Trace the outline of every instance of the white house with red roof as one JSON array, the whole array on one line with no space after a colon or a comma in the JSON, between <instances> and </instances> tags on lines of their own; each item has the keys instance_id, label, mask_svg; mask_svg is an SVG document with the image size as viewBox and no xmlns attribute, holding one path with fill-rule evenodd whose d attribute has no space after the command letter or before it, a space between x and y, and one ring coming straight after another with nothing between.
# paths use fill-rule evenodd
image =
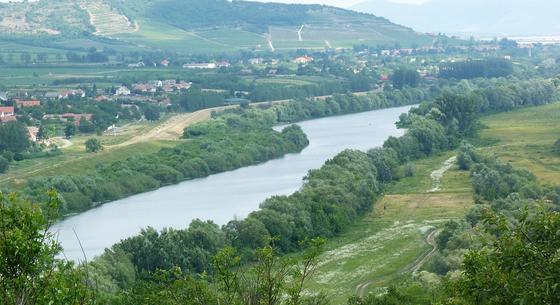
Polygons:
<instances>
[{"instance_id":1,"label":"white house with red roof","mask_svg":"<svg viewBox=\"0 0 560 305\"><path fill-rule=\"evenodd\" d=\"M13 106L6 106L4 107L0 107L0 122L5 122L16 121L15 110Z\"/></svg>"}]
</instances>

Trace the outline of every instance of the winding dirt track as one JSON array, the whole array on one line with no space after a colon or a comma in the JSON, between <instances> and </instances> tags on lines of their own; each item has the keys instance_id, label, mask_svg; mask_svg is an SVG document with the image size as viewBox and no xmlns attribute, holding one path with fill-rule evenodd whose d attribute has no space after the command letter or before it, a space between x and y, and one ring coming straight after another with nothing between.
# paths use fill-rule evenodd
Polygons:
<instances>
[{"instance_id":1,"label":"winding dirt track","mask_svg":"<svg viewBox=\"0 0 560 305\"><path fill-rule=\"evenodd\" d=\"M406 267L396 274L397 275L400 275L408 273L415 273L434 255L437 250L436 238L442 230L433 230L425 237L425 242L433 248L426 252L421 255L412 263ZM356 293L358 297L363 298L366 294L369 286L378 283L382 282L390 278L396 276L393 273L392 275L384 276L371 281L366 282L361 284L356 287Z\"/></svg>"},{"instance_id":2,"label":"winding dirt track","mask_svg":"<svg viewBox=\"0 0 560 305\"><path fill-rule=\"evenodd\" d=\"M178 140L183 134L185 128L194 124L210 119L213 111L222 111L236 106L225 106L223 107L219 107L200 110L195 112L182 114L174 116L146 133L137 135L130 139L122 143L110 146L107 148L115 148L128 146L130 145L153 140Z\"/></svg>"}]
</instances>

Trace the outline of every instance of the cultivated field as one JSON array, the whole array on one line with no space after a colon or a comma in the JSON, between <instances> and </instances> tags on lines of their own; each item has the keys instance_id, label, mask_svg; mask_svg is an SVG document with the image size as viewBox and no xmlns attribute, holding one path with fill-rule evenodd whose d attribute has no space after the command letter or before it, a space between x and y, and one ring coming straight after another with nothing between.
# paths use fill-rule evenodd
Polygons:
<instances>
[{"instance_id":1,"label":"cultivated field","mask_svg":"<svg viewBox=\"0 0 560 305\"><path fill-rule=\"evenodd\" d=\"M560 138L560 103L536 107L532 107L505 113L484 117L481 122L488 127L481 131L481 142L492 143L486 150L495 154L504 161L509 162L516 166L528 169L537 175L541 181L560 185L560 159L553 151L552 147L555 141Z\"/></svg>"},{"instance_id":2,"label":"cultivated field","mask_svg":"<svg viewBox=\"0 0 560 305\"><path fill-rule=\"evenodd\" d=\"M111 36L115 34L132 32L137 31L136 24L131 23L127 17L121 14L107 4L102 2L85 2L82 6L89 14L91 23L96 29L95 35L100 35Z\"/></svg>"}]
</instances>

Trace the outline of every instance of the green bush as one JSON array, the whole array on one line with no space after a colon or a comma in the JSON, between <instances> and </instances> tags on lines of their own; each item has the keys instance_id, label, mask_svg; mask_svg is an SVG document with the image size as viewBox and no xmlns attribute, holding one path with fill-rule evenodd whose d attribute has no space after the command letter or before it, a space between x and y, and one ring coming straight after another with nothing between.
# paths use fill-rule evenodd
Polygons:
<instances>
[{"instance_id":1,"label":"green bush","mask_svg":"<svg viewBox=\"0 0 560 305\"><path fill-rule=\"evenodd\" d=\"M98 139L92 138L90 139L88 139L85 143L86 152L93 153L99 152L99 151L103 150L103 147Z\"/></svg>"},{"instance_id":2,"label":"green bush","mask_svg":"<svg viewBox=\"0 0 560 305\"><path fill-rule=\"evenodd\" d=\"M5 158L1 156L0 157L0 173L4 173L8 171L9 167L9 161Z\"/></svg>"}]
</instances>

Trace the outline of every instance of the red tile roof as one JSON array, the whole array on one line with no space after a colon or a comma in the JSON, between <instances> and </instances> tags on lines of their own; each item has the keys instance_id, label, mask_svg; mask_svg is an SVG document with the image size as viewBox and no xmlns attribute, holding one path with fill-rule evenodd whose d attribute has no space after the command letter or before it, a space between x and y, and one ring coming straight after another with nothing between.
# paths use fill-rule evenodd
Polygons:
<instances>
[{"instance_id":1,"label":"red tile roof","mask_svg":"<svg viewBox=\"0 0 560 305\"><path fill-rule=\"evenodd\" d=\"M8 107L0 107L0 113L14 113L14 107L10 106L6 106Z\"/></svg>"}]
</instances>

